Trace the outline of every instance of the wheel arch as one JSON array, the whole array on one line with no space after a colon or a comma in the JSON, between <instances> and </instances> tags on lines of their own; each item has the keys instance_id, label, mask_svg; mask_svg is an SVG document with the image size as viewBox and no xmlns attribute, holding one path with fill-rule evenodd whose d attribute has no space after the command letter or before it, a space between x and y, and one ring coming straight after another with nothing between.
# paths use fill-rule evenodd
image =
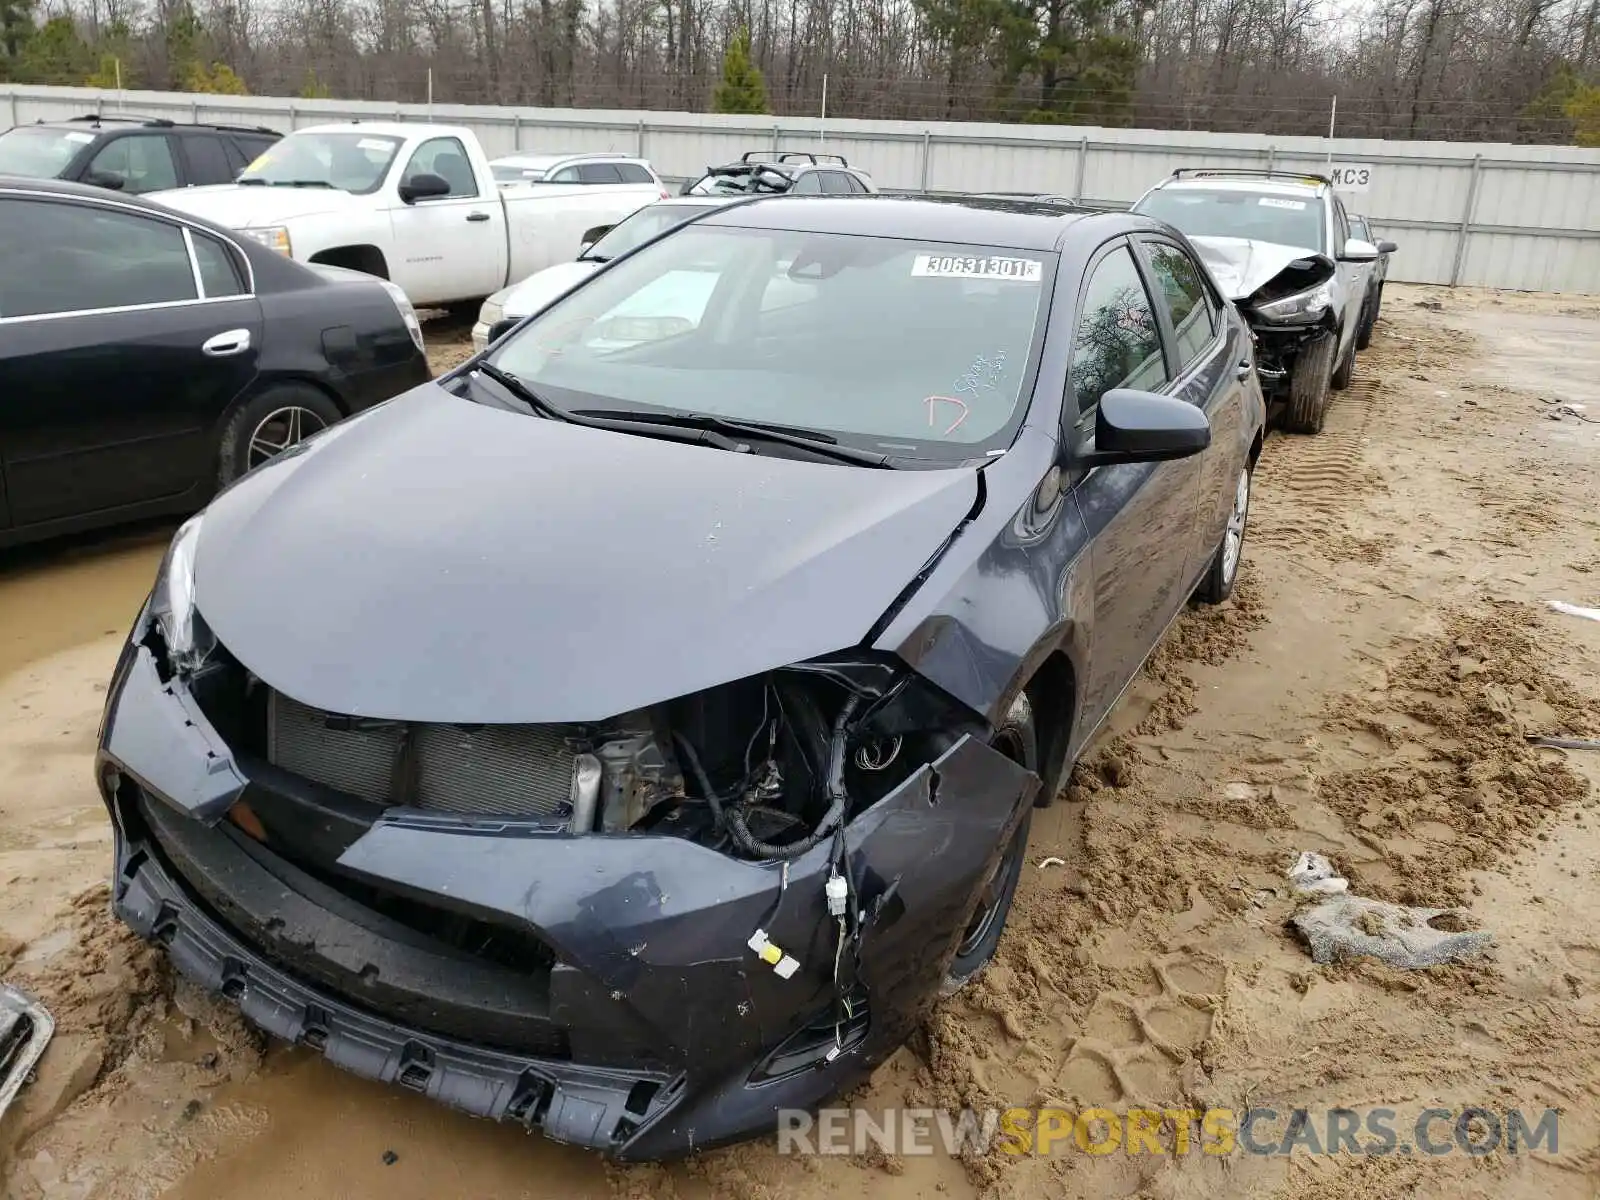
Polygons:
<instances>
[{"instance_id":1,"label":"wheel arch","mask_svg":"<svg viewBox=\"0 0 1600 1200\"><path fill-rule=\"evenodd\" d=\"M1037 803L1041 808L1051 803L1065 779L1075 717L1079 706L1078 687L1079 674L1072 659L1064 648L1057 646L1034 663L1018 687L1009 693L1025 692L1032 710L1042 784Z\"/></svg>"},{"instance_id":2,"label":"wheel arch","mask_svg":"<svg viewBox=\"0 0 1600 1200\"><path fill-rule=\"evenodd\" d=\"M372 243L359 243L327 248L316 252L308 259L310 263L342 267L355 270L387 280L390 276L386 258L381 248Z\"/></svg>"}]
</instances>

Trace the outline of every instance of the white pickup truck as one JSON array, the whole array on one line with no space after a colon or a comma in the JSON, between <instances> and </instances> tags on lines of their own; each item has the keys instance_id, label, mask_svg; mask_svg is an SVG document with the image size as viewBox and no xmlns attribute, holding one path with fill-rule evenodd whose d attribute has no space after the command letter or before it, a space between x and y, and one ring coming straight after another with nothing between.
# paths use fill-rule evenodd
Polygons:
<instances>
[{"instance_id":1,"label":"white pickup truck","mask_svg":"<svg viewBox=\"0 0 1600 1200\"><path fill-rule=\"evenodd\" d=\"M287 135L251 163L234 183L152 193L148 199L218 223L297 260L352 268L390 279L419 307L477 300L552 264L571 261L589 236L668 194L656 183L534 183L504 187L496 182L488 159L471 129L446 125L362 122L309 127Z\"/></svg>"}]
</instances>

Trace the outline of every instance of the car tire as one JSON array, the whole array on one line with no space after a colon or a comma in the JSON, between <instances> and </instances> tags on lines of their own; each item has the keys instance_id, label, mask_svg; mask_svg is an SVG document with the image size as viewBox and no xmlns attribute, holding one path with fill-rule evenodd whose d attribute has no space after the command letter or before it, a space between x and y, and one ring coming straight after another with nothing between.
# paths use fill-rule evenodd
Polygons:
<instances>
[{"instance_id":1,"label":"car tire","mask_svg":"<svg viewBox=\"0 0 1600 1200\"><path fill-rule=\"evenodd\" d=\"M247 471L318 431L339 421L343 415L337 405L326 394L308 384L279 384L263 390L242 403L225 424L219 442L217 482L219 488L228 486Z\"/></svg>"},{"instance_id":2,"label":"car tire","mask_svg":"<svg viewBox=\"0 0 1600 1200\"><path fill-rule=\"evenodd\" d=\"M1376 319L1377 297L1374 293L1363 306L1355 340L1355 346L1357 350L1366 350L1370 345Z\"/></svg>"},{"instance_id":3,"label":"car tire","mask_svg":"<svg viewBox=\"0 0 1600 1200\"><path fill-rule=\"evenodd\" d=\"M1254 464L1247 463L1241 470L1223 537L1195 594L1199 602L1212 605L1222 603L1231 598L1241 565L1247 526Z\"/></svg>"},{"instance_id":4,"label":"car tire","mask_svg":"<svg viewBox=\"0 0 1600 1200\"><path fill-rule=\"evenodd\" d=\"M1332 389L1342 391L1348 388L1352 380L1356 362L1356 336L1353 334L1348 348L1331 378L1330 382Z\"/></svg>"},{"instance_id":5,"label":"car tire","mask_svg":"<svg viewBox=\"0 0 1600 1200\"><path fill-rule=\"evenodd\" d=\"M1332 332L1323 332L1312 339L1303 347L1295 362L1290 379L1288 409L1284 423L1286 429L1294 433L1313 434L1321 431L1330 399L1330 389L1333 358L1337 348L1337 340Z\"/></svg>"},{"instance_id":6,"label":"car tire","mask_svg":"<svg viewBox=\"0 0 1600 1200\"><path fill-rule=\"evenodd\" d=\"M1026 857L1033 806L1028 806L999 860L994 872L975 905L940 989L940 996L951 996L972 980L993 958L1013 903ZM1038 771L1038 742L1031 704L1026 692L1020 693L990 742L994 747L1028 769Z\"/></svg>"}]
</instances>

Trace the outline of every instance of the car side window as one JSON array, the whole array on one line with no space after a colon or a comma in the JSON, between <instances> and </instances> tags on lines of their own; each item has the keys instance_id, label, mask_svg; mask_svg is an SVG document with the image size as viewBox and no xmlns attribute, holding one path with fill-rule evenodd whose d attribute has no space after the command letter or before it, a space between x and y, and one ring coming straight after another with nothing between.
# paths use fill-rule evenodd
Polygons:
<instances>
[{"instance_id":1,"label":"car side window","mask_svg":"<svg viewBox=\"0 0 1600 1200\"><path fill-rule=\"evenodd\" d=\"M438 199L477 197L478 189L469 158L461 141L453 137L438 137L424 142L415 150L401 180L408 184L416 175L433 174L445 179L451 185L449 195Z\"/></svg>"},{"instance_id":2,"label":"car side window","mask_svg":"<svg viewBox=\"0 0 1600 1200\"><path fill-rule=\"evenodd\" d=\"M806 171L797 177L791 189L792 194L820 194L823 190L820 171Z\"/></svg>"},{"instance_id":3,"label":"car side window","mask_svg":"<svg viewBox=\"0 0 1600 1200\"><path fill-rule=\"evenodd\" d=\"M842 173L848 185L849 191L853 194L868 194L868 190L864 183L855 175L847 173Z\"/></svg>"},{"instance_id":4,"label":"car side window","mask_svg":"<svg viewBox=\"0 0 1600 1200\"><path fill-rule=\"evenodd\" d=\"M578 166L578 179L583 184L617 184L623 181L616 164L604 163L587 163Z\"/></svg>"},{"instance_id":5,"label":"car side window","mask_svg":"<svg viewBox=\"0 0 1600 1200\"><path fill-rule=\"evenodd\" d=\"M1351 236L1364 240L1371 240L1363 217L1348 215L1348 223Z\"/></svg>"},{"instance_id":6,"label":"car side window","mask_svg":"<svg viewBox=\"0 0 1600 1200\"><path fill-rule=\"evenodd\" d=\"M184 138L182 144L188 167L188 183L192 185L220 184L230 182L237 172L233 169L223 139L214 135L196 134Z\"/></svg>"},{"instance_id":7,"label":"car side window","mask_svg":"<svg viewBox=\"0 0 1600 1200\"><path fill-rule=\"evenodd\" d=\"M1217 315L1199 267L1189 255L1172 243L1161 241L1146 241L1145 245L1159 292L1159 298L1165 306L1176 337L1179 371L1184 371L1211 347L1218 329Z\"/></svg>"},{"instance_id":8,"label":"car side window","mask_svg":"<svg viewBox=\"0 0 1600 1200\"><path fill-rule=\"evenodd\" d=\"M574 184L579 182L577 167L568 166L546 177L545 182L556 184Z\"/></svg>"},{"instance_id":9,"label":"car side window","mask_svg":"<svg viewBox=\"0 0 1600 1200\"><path fill-rule=\"evenodd\" d=\"M241 295L245 293L243 278L231 252L219 241L195 230L190 233L206 299Z\"/></svg>"},{"instance_id":10,"label":"car side window","mask_svg":"<svg viewBox=\"0 0 1600 1200\"><path fill-rule=\"evenodd\" d=\"M621 163L614 165L623 183L631 183L650 184L655 182L647 169L640 164L632 163Z\"/></svg>"},{"instance_id":11,"label":"car side window","mask_svg":"<svg viewBox=\"0 0 1600 1200\"><path fill-rule=\"evenodd\" d=\"M197 299L194 268L180 228L148 217L91 205L15 199L0 200L0 259L7 267L0 275L0 318L47 315L191 300Z\"/></svg>"},{"instance_id":12,"label":"car side window","mask_svg":"<svg viewBox=\"0 0 1600 1200\"><path fill-rule=\"evenodd\" d=\"M163 134L129 134L114 139L101 149L89 163L88 174L109 176L122 180L124 193L135 194L178 187L178 179L169 139Z\"/></svg>"},{"instance_id":13,"label":"car side window","mask_svg":"<svg viewBox=\"0 0 1600 1200\"><path fill-rule=\"evenodd\" d=\"M1102 258L1094 267L1084 294L1074 343L1070 383L1080 416L1093 411L1106 391L1121 387L1153 391L1161 389L1168 380L1160 333L1151 301L1129 247L1123 243Z\"/></svg>"},{"instance_id":14,"label":"car side window","mask_svg":"<svg viewBox=\"0 0 1600 1200\"><path fill-rule=\"evenodd\" d=\"M1333 210L1335 243L1334 247L1335 257L1343 253L1344 246L1351 236L1349 224L1342 203L1335 197L1333 201Z\"/></svg>"}]
</instances>

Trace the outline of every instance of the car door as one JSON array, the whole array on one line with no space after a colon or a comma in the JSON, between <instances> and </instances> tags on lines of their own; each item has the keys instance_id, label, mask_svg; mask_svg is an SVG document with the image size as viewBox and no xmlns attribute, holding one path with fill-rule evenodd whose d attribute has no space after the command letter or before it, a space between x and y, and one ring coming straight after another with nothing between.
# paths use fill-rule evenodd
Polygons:
<instances>
[{"instance_id":1,"label":"car door","mask_svg":"<svg viewBox=\"0 0 1600 1200\"><path fill-rule=\"evenodd\" d=\"M1190 252L1169 237L1143 236L1137 239L1151 282L1168 344L1173 348L1171 393L1206 411L1213 433L1211 444L1201 455L1182 461L1195 474L1196 501L1184 579L1194 582L1205 569L1219 544L1233 503L1239 471L1244 467L1249 445L1240 436L1245 420L1247 388L1255 386L1247 330L1227 320L1221 298L1211 288L1206 273Z\"/></svg>"},{"instance_id":2,"label":"car door","mask_svg":"<svg viewBox=\"0 0 1600 1200\"><path fill-rule=\"evenodd\" d=\"M218 239L143 210L71 199L0 195L0 371L0 456L13 523L24 526L180 496L215 479L216 428L223 412L254 378L261 335L261 318L242 256Z\"/></svg>"},{"instance_id":3,"label":"car door","mask_svg":"<svg viewBox=\"0 0 1600 1200\"><path fill-rule=\"evenodd\" d=\"M1186 597L1182 590L1193 523L1195 467L1182 461L1105 466L1073 471L1072 488L1090 540L1093 601L1089 677L1085 683L1082 728L1094 728L1112 707ZM1161 392L1170 391L1167 352L1152 297L1127 237L1104 245L1091 261L1079 300L1064 415L1070 447L1091 448L1100 396L1116 387Z\"/></svg>"},{"instance_id":4,"label":"car door","mask_svg":"<svg viewBox=\"0 0 1600 1200\"><path fill-rule=\"evenodd\" d=\"M219 135L204 133L191 133L179 139L186 166L186 186L203 186L230 183L238 172L233 166L226 141Z\"/></svg>"},{"instance_id":5,"label":"car door","mask_svg":"<svg viewBox=\"0 0 1600 1200\"><path fill-rule=\"evenodd\" d=\"M1365 296L1366 280L1372 264L1340 261L1346 242L1352 237L1346 212L1341 201L1335 195L1332 200L1334 229L1332 253L1344 290L1344 322L1341 330L1340 349L1342 353L1355 337Z\"/></svg>"},{"instance_id":6,"label":"car door","mask_svg":"<svg viewBox=\"0 0 1600 1200\"><path fill-rule=\"evenodd\" d=\"M121 181L117 191L131 195L181 186L181 177L172 139L165 133L155 131L123 133L106 142L88 163L79 178L84 182L95 183L100 179Z\"/></svg>"},{"instance_id":7,"label":"car door","mask_svg":"<svg viewBox=\"0 0 1600 1200\"><path fill-rule=\"evenodd\" d=\"M470 157L458 137L436 137L419 144L401 173L401 186L422 174L442 176L452 187L447 195L418 199L410 205L396 198L390 212L397 253L391 261L391 277L417 302L437 302L486 296L504 285L503 270L505 233L502 220L495 220L500 198L491 185L486 197L473 171Z\"/></svg>"}]
</instances>

